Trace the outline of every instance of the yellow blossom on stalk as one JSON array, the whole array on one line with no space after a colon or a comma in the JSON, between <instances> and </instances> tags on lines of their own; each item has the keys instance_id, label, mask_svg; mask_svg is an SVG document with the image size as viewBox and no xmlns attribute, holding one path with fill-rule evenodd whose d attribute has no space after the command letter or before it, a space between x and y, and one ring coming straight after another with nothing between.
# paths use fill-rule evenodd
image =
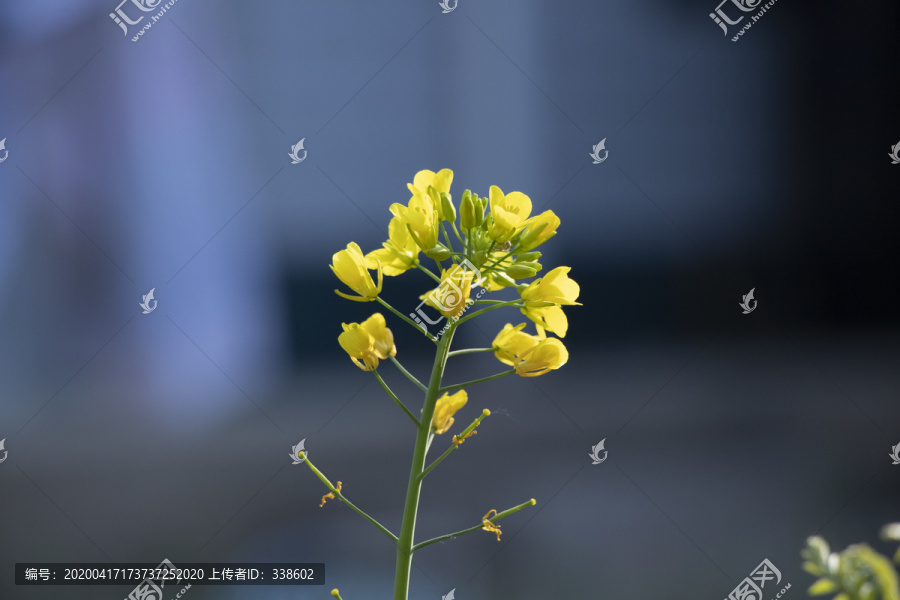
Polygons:
<instances>
[{"instance_id":1,"label":"yellow blossom on stalk","mask_svg":"<svg viewBox=\"0 0 900 600\"><path fill-rule=\"evenodd\" d=\"M498 186L491 186L489 195L490 215L488 230L490 238L499 243L509 241L513 236L523 225L530 215L532 208L532 203L528 196L520 192L512 192L505 195Z\"/></svg>"},{"instance_id":2,"label":"yellow blossom on stalk","mask_svg":"<svg viewBox=\"0 0 900 600\"><path fill-rule=\"evenodd\" d=\"M527 220L519 238L519 249L523 251L528 251L542 244L555 235L556 231L560 224L560 220L551 209Z\"/></svg>"},{"instance_id":3,"label":"yellow blossom on stalk","mask_svg":"<svg viewBox=\"0 0 900 600\"><path fill-rule=\"evenodd\" d=\"M438 435L445 433L453 425L454 421L453 415L467 403L467 393L464 389L452 395L445 394L436 401L434 413L432 420L432 430Z\"/></svg>"},{"instance_id":4,"label":"yellow blossom on stalk","mask_svg":"<svg viewBox=\"0 0 900 600\"><path fill-rule=\"evenodd\" d=\"M571 267L556 267L545 276L534 281L521 291L521 297L525 305L520 311L543 328L556 334L560 337L565 337L568 325L567 319L560 305L580 305L576 300L580 292L578 284L567 275Z\"/></svg>"},{"instance_id":5,"label":"yellow blossom on stalk","mask_svg":"<svg viewBox=\"0 0 900 600\"><path fill-rule=\"evenodd\" d=\"M391 205L390 210L393 215L399 219L404 229L411 231L419 247L424 251L429 251L437 245L439 229L439 213L430 197L426 194L414 194L410 199L407 206L397 203Z\"/></svg>"},{"instance_id":6,"label":"yellow blossom on stalk","mask_svg":"<svg viewBox=\"0 0 900 600\"><path fill-rule=\"evenodd\" d=\"M386 359L390 356L396 356L397 351L391 330L386 327L386 323L382 314L376 313L362 323L342 324L343 331L338 338L339 343L358 367L365 371L373 371L379 366L379 359Z\"/></svg>"},{"instance_id":7,"label":"yellow blossom on stalk","mask_svg":"<svg viewBox=\"0 0 900 600\"><path fill-rule=\"evenodd\" d=\"M465 310L469 301L474 273L458 264L454 264L453 266L442 271L440 286L420 296L420 300L425 300L427 304L440 311L444 317L459 317Z\"/></svg>"},{"instance_id":8,"label":"yellow blossom on stalk","mask_svg":"<svg viewBox=\"0 0 900 600\"><path fill-rule=\"evenodd\" d=\"M436 173L429 170L422 170L415 175L413 184L407 184L409 190L414 196L419 195L430 198L440 219L445 220L450 220L449 215L445 215L442 206L440 193L445 193L449 194L454 174L452 170L448 169L443 169ZM429 187L433 188L434 192L433 194L429 192Z\"/></svg>"},{"instance_id":9,"label":"yellow blossom on stalk","mask_svg":"<svg viewBox=\"0 0 900 600\"><path fill-rule=\"evenodd\" d=\"M518 375L525 377L535 377L559 368L568 361L568 351L560 340L555 338L547 338L542 328L538 327L538 335L534 336L521 331L525 327L524 323L514 327L508 323L495 338L492 345L496 357L503 363L514 367Z\"/></svg>"},{"instance_id":10,"label":"yellow blossom on stalk","mask_svg":"<svg viewBox=\"0 0 900 600\"><path fill-rule=\"evenodd\" d=\"M407 229L403 221L397 217L393 217L389 224L389 240L383 243L383 248L371 252L364 256L367 268L375 270L380 262L385 276L397 276L410 269L414 268L418 262L419 248Z\"/></svg>"},{"instance_id":11,"label":"yellow blossom on stalk","mask_svg":"<svg viewBox=\"0 0 900 600\"><path fill-rule=\"evenodd\" d=\"M381 266L376 263L375 267L378 275L378 285L374 283L367 267L366 260L360 248L355 242L347 244L347 248L334 254L331 269L340 280L360 296L351 296L335 290L338 295L346 299L363 302L374 300L382 291L383 275Z\"/></svg>"}]
</instances>

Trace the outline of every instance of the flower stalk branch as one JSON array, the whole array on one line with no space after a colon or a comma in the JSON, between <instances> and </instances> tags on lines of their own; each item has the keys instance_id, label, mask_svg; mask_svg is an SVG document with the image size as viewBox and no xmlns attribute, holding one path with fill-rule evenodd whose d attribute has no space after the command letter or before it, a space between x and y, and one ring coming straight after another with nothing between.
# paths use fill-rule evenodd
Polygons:
<instances>
[{"instance_id":1,"label":"flower stalk branch","mask_svg":"<svg viewBox=\"0 0 900 600\"><path fill-rule=\"evenodd\" d=\"M379 296L379 297L374 298L383 306L389 310L394 314L409 324L417 330L422 333L433 342L437 342L437 339L418 325L407 316L398 311Z\"/></svg>"},{"instance_id":2,"label":"flower stalk branch","mask_svg":"<svg viewBox=\"0 0 900 600\"><path fill-rule=\"evenodd\" d=\"M451 385L443 388L439 391L444 392L448 392L472 386L477 384L496 379L515 373L516 369L512 369L486 377L463 383Z\"/></svg>"},{"instance_id":3,"label":"flower stalk branch","mask_svg":"<svg viewBox=\"0 0 900 600\"><path fill-rule=\"evenodd\" d=\"M354 511L368 521L391 539L395 544L399 538L391 532L372 517L360 509L343 495L339 488L335 487L321 471L313 465L309 459L307 454L304 452L297 456L300 458L305 458L305 462L311 470L329 490L333 496L339 499Z\"/></svg>"},{"instance_id":4,"label":"flower stalk branch","mask_svg":"<svg viewBox=\"0 0 900 600\"><path fill-rule=\"evenodd\" d=\"M450 357L476 353L491 352L493 351L493 348L469 348L471 349L466 349L451 351L449 354Z\"/></svg>"},{"instance_id":5,"label":"flower stalk branch","mask_svg":"<svg viewBox=\"0 0 900 600\"><path fill-rule=\"evenodd\" d=\"M418 379L402 366L402 364L393 357L390 358L397 368L416 386L423 391L427 390L426 386L419 381Z\"/></svg>"},{"instance_id":6,"label":"flower stalk branch","mask_svg":"<svg viewBox=\"0 0 900 600\"><path fill-rule=\"evenodd\" d=\"M479 426L483 419L490 415L489 409L484 409L481 415L472 422L464 431L457 435L453 436L452 443L445 452L422 472L419 476L420 479L423 479L454 450L458 448L461 443L476 432L475 428Z\"/></svg>"},{"instance_id":7,"label":"flower stalk branch","mask_svg":"<svg viewBox=\"0 0 900 600\"><path fill-rule=\"evenodd\" d=\"M392 391L384 381L378 372L374 369L373 373L381 384L382 386L388 394L394 401L412 421L417 427L420 426L418 419L414 416Z\"/></svg>"},{"instance_id":8,"label":"flower stalk branch","mask_svg":"<svg viewBox=\"0 0 900 600\"><path fill-rule=\"evenodd\" d=\"M484 519L481 524L459 531L433 538L415 545L413 549L416 551L433 544L455 538L465 534L485 529L484 522L494 523L522 509L536 504L536 500L532 499L531 500L501 512L488 519Z\"/></svg>"}]
</instances>

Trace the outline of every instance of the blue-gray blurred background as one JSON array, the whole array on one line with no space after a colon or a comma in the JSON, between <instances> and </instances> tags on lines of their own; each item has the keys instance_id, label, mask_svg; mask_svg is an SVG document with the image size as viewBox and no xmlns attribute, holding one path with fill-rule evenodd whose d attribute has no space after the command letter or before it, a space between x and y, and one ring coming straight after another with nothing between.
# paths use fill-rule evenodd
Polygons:
<instances>
[{"instance_id":1,"label":"blue-gray blurred background","mask_svg":"<svg viewBox=\"0 0 900 600\"><path fill-rule=\"evenodd\" d=\"M900 439L900 331L896 308L900 169L886 154L900 140L899 5L884 0L864 5L778 2L734 44L709 17L716 1L462 1L446 15L436 1L361 2L180 0L135 43L110 18L118 0L8 0L0 4L0 134L10 155L0 166L0 434L10 455L0 466L0 599L122 599L130 587L15 587L15 562L326 562L326 587L193 587L184 597L196 599L321 599L338 586L347 600L391 597L394 552L386 538L337 502L318 508L324 489L305 466L290 466L289 449L304 437L312 459L351 499L396 531L415 432L369 374L355 368L336 342L341 322L360 321L375 309L335 297L330 256L352 240L371 251L386 237L389 204L408 200L406 185L419 169L454 169L454 191L520 190L562 218L561 233L543 248L545 265L571 265L584 305L568 310L570 363L539 379L506 378L472 389L459 423L489 407L495 415L426 481L417 539L477 524L484 513L536 498L538 505L502 521L502 542L482 531L416 554L411 598L486 599L724 597L766 557L780 569L790 598L801 599L812 579L798 568L805 537L820 532L838 548L863 540L893 552L876 538L879 526L899 519L900 470L887 456ZM394 319L400 360L423 378L430 367L431 344ZM402 310L414 309L429 280L411 273L385 282L385 297ZM503 323L522 319L513 311L463 326L455 347L486 346ZM460 381L499 370L490 354L455 358L447 380ZM421 400L389 363L384 377L412 407ZM604 137L610 158L595 166L587 154ZM610 458L596 467L587 454L603 438ZM737 304L753 287L759 308L745 316ZM303 137L308 157L293 166L287 152ZM149 316L137 304L152 287L159 305Z\"/></svg>"}]
</instances>

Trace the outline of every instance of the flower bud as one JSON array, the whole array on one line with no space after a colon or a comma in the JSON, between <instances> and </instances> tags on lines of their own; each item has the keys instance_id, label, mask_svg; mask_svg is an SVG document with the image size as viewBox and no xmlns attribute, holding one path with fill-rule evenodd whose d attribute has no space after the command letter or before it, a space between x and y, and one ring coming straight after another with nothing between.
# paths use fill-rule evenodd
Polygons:
<instances>
[{"instance_id":1,"label":"flower bud","mask_svg":"<svg viewBox=\"0 0 900 600\"><path fill-rule=\"evenodd\" d=\"M541 252L535 251L521 254L516 257L516 262L533 262L538 260L542 256Z\"/></svg>"},{"instance_id":2,"label":"flower bud","mask_svg":"<svg viewBox=\"0 0 900 600\"><path fill-rule=\"evenodd\" d=\"M532 267L521 264L513 264L505 270L505 274L511 278L518 279L534 277L537 271Z\"/></svg>"},{"instance_id":3,"label":"flower bud","mask_svg":"<svg viewBox=\"0 0 900 600\"><path fill-rule=\"evenodd\" d=\"M434 259L438 261L442 261L448 259L451 255L451 251L447 247L440 243L439 242L436 246L425 252L426 256L430 258Z\"/></svg>"},{"instance_id":4,"label":"flower bud","mask_svg":"<svg viewBox=\"0 0 900 600\"><path fill-rule=\"evenodd\" d=\"M517 266L521 266L530 268L537 272L542 271L542 265L537 262L530 262L524 261L522 262L518 261L514 264Z\"/></svg>"},{"instance_id":5,"label":"flower bud","mask_svg":"<svg viewBox=\"0 0 900 600\"><path fill-rule=\"evenodd\" d=\"M487 198L479 198L473 194L473 200L475 200L475 215L476 227L482 225L484 221L484 215L487 204Z\"/></svg>"},{"instance_id":6,"label":"flower bud","mask_svg":"<svg viewBox=\"0 0 900 600\"><path fill-rule=\"evenodd\" d=\"M445 192L440 193L442 219L452 223L456 221L456 211L449 194Z\"/></svg>"},{"instance_id":7,"label":"flower bud","mask_svg":"<svg viewBox=\"0 0 900 600\"><path fill-rule=\"evenodd\" d=\"M493 273L492 276L496 283L501 287L514 287L518 284L510 277L504 273ZM525 285L523 283L523 288Z\"/></svg>"},{"instance_id":8,"label":"flower bud","mask_svg":"<svg viewBox=\"0 0 900 600\"><path fill-rule=\"evenodd\" d=\"M470 190L465 190L462 197L460 209L460 217L461 227L466 230L477 227L478 223L476 220L476 206L471 194Z\"/></svg>"}]
</instances>

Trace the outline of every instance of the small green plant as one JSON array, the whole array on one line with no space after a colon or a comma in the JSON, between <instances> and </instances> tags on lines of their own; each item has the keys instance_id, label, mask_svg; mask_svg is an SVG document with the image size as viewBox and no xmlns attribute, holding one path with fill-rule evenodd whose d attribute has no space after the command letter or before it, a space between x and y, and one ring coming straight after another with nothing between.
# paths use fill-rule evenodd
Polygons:
<instances>
[{"instance_id":1,"label":"small green plant","mask_svg":"<svg viewBox=\"0 0 900 600\"><path fill-rule=\"evenodd\" d=\"M800 552L804 560L803 569L819 578L809 589L808 593L813 596L835 594L833 600L900 600L900 591L898 591L898 575L890 559L877 552L866 544L854 544L839 553L830 551L829 544L820 536L809 537L806 548ZM900 542L900 522L884 526L881 532L882 539ZM900 547L893 557L895 562L900 563Z\"/></svg>"}]
</instances>

